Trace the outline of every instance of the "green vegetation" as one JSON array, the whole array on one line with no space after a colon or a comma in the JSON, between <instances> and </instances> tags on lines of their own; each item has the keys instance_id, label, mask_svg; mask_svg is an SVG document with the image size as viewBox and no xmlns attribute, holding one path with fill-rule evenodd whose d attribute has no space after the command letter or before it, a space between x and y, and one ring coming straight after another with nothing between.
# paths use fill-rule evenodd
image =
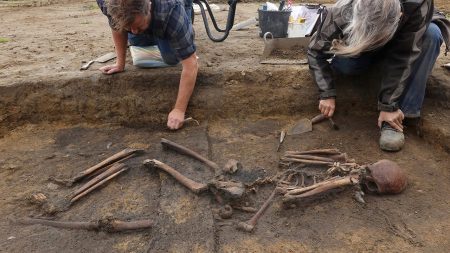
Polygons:
<instances>
[{"instance_id":1,"label":"green vegetation","mask_svg":"<svg viewBox=\"0 0 450 253\"><path fill-rule=\"evenodd\" d=\"M0 43L4 43L9 42L9 39L8 38L4 38L0 37Z\"/></svg>"}]
</instances>

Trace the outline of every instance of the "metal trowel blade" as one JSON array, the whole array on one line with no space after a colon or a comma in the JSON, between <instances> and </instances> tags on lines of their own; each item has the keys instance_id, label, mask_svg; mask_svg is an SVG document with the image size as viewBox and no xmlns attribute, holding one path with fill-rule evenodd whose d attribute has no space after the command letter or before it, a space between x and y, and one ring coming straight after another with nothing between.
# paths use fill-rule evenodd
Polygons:
<instances>
[{"instance_id":1,"label":"metal trowel blade","mask_svg":"<svg viewBox=\"0 0 450 253\"><path fill-rule=\"evenodd\" d=\"M312 124L310 120L305 118L304 118L300 120L288 131L287 135L298 135L303 133L312 131Z\"/></svg>"},{"instance_id":2,"label":"metal trowel blade","mask_svg":"<svg viewBox=\"0 0 450 253\"><path fill-rule=\"evenodd\" d=\"M87 70L90 66L92 64L95 62L104 63L117 57L115 52L111 52L106 54L105 54L97 58L86 63L81 66L80 70Z\"/></svg>"},{"instance_id":3,"label":"metal trowel blade","mask_svg":"<svg viewBox=\"0 0 450 253\"><path fill-rule=\"evenodd\" d=\"M116 58L116 53L114 52L108 52L110 53L106 53L106 54L99 57L94 60L95 62L104 63L115 58Z\"/></svg>"}]
</instances>

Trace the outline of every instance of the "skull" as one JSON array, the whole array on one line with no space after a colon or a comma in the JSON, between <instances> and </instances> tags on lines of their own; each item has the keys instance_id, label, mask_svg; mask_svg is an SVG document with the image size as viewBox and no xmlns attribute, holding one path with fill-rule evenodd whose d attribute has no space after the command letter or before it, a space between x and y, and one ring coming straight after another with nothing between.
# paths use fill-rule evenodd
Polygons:
<instances>
[{"instance_id":1,"label":"skull","mask_svg":"<svg viewBox=\"0 0 450 253\"><path fill-rule=\"evenodd\" d=\"M407 179L406 174L403 169L398 166L395 162L388 160L381 160L373 164L367 166L367 174L363 178L363 186L368 193L389 194L397 194L402 192L406 188L407 184Z\"/></svg>"}]
</instances>

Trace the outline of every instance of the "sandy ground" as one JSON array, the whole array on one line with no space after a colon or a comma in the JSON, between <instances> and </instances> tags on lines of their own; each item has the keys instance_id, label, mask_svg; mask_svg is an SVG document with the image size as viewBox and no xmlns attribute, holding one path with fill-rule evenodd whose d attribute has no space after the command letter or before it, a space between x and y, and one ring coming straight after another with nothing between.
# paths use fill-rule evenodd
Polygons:
<instances>
[{"instance_id":1,"label":"sandy ground","mask_svg":"<svg viewBox=\"0 0 450 253\"><path fill-rule=\"evenodd\" d=\"M80 72L79 67L86 62L113 50L113 46L107 19L102 15L94 1L73 1L69 4L45 5L41 7L25 8L0 8L0 21L2 25L0 29L0 37L6 41L0 44L0 85L10 85L14 83L38 79L44 81L50 77L60 76L66 78L70 76L92 76L101 65L96 63L86 72ZM249 30L232 32L228 39L222 43L213 43L207 38L200 16L196 15L195 28L197 32L196 41L198 48L198 53L203 69L207 71L215 69L235 69L250 70L260 67L258 63L264 45L262 40L255 36L258 32L258 28L254 26L249 28ZM257 15L256 11L259 4L238 4L235 24ZM450 7L448 1L435 1L437 6L450 13ZM226 18L226 11L218 14L220 24L224 26ZM45 3L50 1L35 1ZM127 66L129 70L134 66ZM443 64L442 60L437 64Z\"/></svg>"},{"instance_id":2,"label":"sandy ground","mask_svg":"<svg viewBox=\"0 0 450 253\"><path fill-rule=\"evenodd\" d=\"M78 71L82 63L113 50L106 19L92 1L77 1L66 4L37 0L34 7L25 8L29 1L0 1L0 6L18 5L22 8L0 7L0 38L0 84L4 97L1 102L2 108L20 107L21 117L1 115L2 124L18 123L3 133L0 142L0 191L0 252L349 252L446 252L450 247L450 189L449 144L444 142L450 137L449 91L450 73L439 67L450 59L441 55L431 77L424 115L426 127L433 129L426 139L417 137L412 130L407 132L407 146L399 153L383 153L377 146L378 131L372 120L378 116L376 110L355 110L355 102L350 98L335 119L341 126L340 132L332 131L325 122L314 127L314 131L300 136L287 138L280 151L276 152L279 130L289 128L295 121L316 113L313 87L306 66L261 66L258 61L264 45L255 26L243 31L233 31L224 43L211 43L197 15L195 24L196 38L201 66L198 92L193 96L192 115L201 119L199 127L192 123L179 132L169 132L145 110L152 108L164 116L174 96L161 86L176 79L176 73L163 78L169 72L179 72L179 68L156 70L139 70L128 62L127 72L113 77L105 77L96 69L103 65L96 63L86 72ZM209 193L194 195L166 174L142 166L142 160L149 158L160 159L199 181L206 183L213 177L212 171L202 164L161 148L159 141L162 136L190 147L222 165L230 158L238 159L245 166L233 177L249 182L279 173L278 158L284 151L332 147L338 148L362 165L382 159L391 159L407 170L409 185L404 194L392 196L366 196L366 205L353 200L354 191L350 187L289 208L283 207L279 197L262 218L254 233L249 234L236 230L235 222L248 220L252 214L236 211L230 220L217 219L217 210L221 207ZM128 171L98 191L94 192L64 211L50 212L48 206L32 203L31 196L36 193L44 193L51 203L61 203L79 184L69 187L55 184L49 177L67 178L126 147L145 148L145 154L127 161ZM154 227L144 231L111 234L104 232L67 230L36 225L23 227L9 220L28 216L73 221L91 221L111 216L124 220L148 218L156 222ZM269 195L274 185L257 186L257 193L249 191L240 204L258 208ZM258 3L238 4L236 23L255 16ZM156 78L150 92L145 84L136 84L140 77ZM449 13L450 4L446 1L435 1L436 5ZM127 128L120 124L107 124L106 118L116 118L115 123L127 122ZM154 122L151 126L135 128L141 122ZM223 22L227 12L221 12L219 20ZM27 92L13 92L21 89Z\"/></svg>"}]
</instances>

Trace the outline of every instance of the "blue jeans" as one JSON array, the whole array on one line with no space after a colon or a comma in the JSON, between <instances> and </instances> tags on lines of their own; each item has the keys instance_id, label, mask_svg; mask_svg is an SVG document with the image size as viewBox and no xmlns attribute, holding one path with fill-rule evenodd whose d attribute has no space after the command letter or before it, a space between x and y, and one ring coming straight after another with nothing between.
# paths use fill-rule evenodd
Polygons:
<instances>
[{"instance_id":1,"label":"blue jeans","mask_svg":"<svg viewBox=\"0 0 450 253\"><path fill-rule=\"evenodd\" d=\"M135 46L142 46L140 47L148 46L152 46L157 45L160 51L162 59L166 64L171 65L176 65L180 62L172 49L168 40L160 39L155 37L151 34L147 33L137 34L128 33L128 41L130 45ZM192 14L192 4L193 6L192 0L185 0L185 7L186 13L191 20Z\"/></svg>"},{"instance_id":2,"label":"blue jeans","mask_svg":"<svg viewBox=\"0 0 450 253\"><path fill-rule=\"evenodd\" d=\"M411 118L420 117L420 113L425 95L425 91L428 78L432 70L440 51L440 48L443 42L443 38L440 30L436 24L431 23L426 31L424 35L422 49L418 58L414 63L411 70L411 73L399 102L399 106L405 116ZM349 75L354 74L358 74L369 67L370 64L374 63L379 55L367 53L358 58L353 58L335 57L332 61L332 68L340 73Z\"/></svg>"}]
</instances>

